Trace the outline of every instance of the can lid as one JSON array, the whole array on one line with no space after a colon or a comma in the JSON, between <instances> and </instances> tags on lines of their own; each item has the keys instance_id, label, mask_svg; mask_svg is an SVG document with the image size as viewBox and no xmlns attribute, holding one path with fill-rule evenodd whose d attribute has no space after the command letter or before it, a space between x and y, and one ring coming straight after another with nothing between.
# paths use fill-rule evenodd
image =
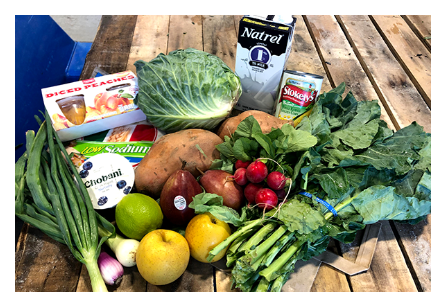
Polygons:
<instances>
[{"instance_id":1,"label":"can lid","mask_svg":"<svg viewBox=\"0 0 446 307\"><path fill-rule=\"evenodd\" d=\"M94 156L88 159L79 167L78 171L81 178L86 187L93 205L94 209L106 209L115 207L122 198L131 191L134 183L135 175L132 164L124 157L118 154L110 153L103 153Z\"/></svg>"},{"instance_id":2,"label":"can lid","mask_svg":"<svg viewBox=\"0 0 446 307\"><path fill-rule=\"evenodd\" d=\"M324 77L322 76L310 73L303 72L294 70L285 70L284 72L298 75L303 76L307 76L317 79L323 79Z\"/></svg>"}]
</instances>

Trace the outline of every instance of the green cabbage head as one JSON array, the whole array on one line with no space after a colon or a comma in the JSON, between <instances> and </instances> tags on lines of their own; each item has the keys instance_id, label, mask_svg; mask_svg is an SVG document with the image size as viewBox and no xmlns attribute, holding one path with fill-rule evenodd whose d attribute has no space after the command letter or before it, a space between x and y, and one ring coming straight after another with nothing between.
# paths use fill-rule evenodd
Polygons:
<instances>
[{"instance_id":1,"label":"green cabbage head","mask_svg":"<svg viewBox=\"0 0 446 307\"><path fill-rule=\"evenodd\" d=\"M135 101L139 108L144 112L151 123L158 128L168 133L190 128L198 128L211 130L228 116L241 94L241 85L239 77L217 56L191 48L173 51L167 55L161 54L149 62L139 60L134 63L137 72L139 91Z\"/></svg>"}]
</instances>

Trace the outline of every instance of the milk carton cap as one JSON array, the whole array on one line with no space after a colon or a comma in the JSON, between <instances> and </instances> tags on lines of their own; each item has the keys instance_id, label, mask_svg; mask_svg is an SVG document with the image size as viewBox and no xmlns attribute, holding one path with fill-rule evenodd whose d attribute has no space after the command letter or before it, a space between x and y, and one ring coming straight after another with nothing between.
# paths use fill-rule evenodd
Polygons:
<instances>
[{"instance_id":1,"label":"milk carton cap","mask_svg":"<svg viewBox=\"0 0 446 307\"><path fill-rule=\"evenodd\" d=\"M273 20L275 22L286 24L290 25L293 21L293 19L292 15L274 15Z\"/></svg>"},{"instance_id":2,"label":"milk carton cap","mask_svg":"<svg viewBox=\"0 0 446 307\"><path fill-rule=\"evenodd\" d=\"M291 15L247 15L250 17L259 19L263 20L267 20L279 23L290 25L293 21L293 16Z\"/></svg>"}]
</instances>

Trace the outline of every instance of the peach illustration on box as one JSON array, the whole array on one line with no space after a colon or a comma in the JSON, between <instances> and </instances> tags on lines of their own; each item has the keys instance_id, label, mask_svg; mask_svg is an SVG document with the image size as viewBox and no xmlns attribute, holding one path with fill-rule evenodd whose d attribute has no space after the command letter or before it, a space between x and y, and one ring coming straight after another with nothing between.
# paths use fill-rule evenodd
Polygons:
<instances>
[{"instance_id":1,"label":"peach illustration on box","mask_svg":"<svg viewBox=\"0 0 446 307\"><path fill-rule=\"evenodd\" d=\"M126 111L131 110L135 108L133 101L133 96L127 93L123 93L123 90L121 90L117 93L107 92L97 94L94 99L94 108L90 108L90 110L95 111L99 114L103 115L105 117L126 112Z\"/></svg>"}]
</instances>

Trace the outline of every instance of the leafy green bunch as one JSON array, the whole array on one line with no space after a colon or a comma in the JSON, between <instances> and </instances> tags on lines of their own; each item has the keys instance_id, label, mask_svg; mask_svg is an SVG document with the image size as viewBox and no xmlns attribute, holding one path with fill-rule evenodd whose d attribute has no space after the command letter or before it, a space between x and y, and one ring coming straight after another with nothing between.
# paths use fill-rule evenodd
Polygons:
<instances>
[{"instance_id":1,"label":"leafy green bunch","mask_svg":"<svg viewBox=\"0 0 446 307\"><path fill-rule=\"evenodd\" d=\"M269 134L262 134L259 125L253 117L246 118L239 126L232 137L226 137L224 142L217 147L221 154L221 160L215 161L214 166L229 171L238 158L244 161L267 157L279 162L280 166L270 163L271 168L281 167L293 181L288 199L276 208L259 217L245 214L236 215L237 231L210 252L208 260L227 247L227 265L232 267L233 284L244 291L279 291L292 271L297 260L306 260L325 251L331 237L347 244L354 240L357 231L380 220L392 220L409 223L417 223L431 213L431 135L415 122L394 133L380 117L380 107L376 101L357 101L350 92L342 99L345 83L329 92L321 95L310 116L303 119L295 129L287 124L280 129L273 129ZM211 205L197 204L201 211L223 210L218 202ZM310 197L299 194L303 191L310 193ZM335 210L329 210L324 203L328 203Z\"/></svg>"}]
</instances>

